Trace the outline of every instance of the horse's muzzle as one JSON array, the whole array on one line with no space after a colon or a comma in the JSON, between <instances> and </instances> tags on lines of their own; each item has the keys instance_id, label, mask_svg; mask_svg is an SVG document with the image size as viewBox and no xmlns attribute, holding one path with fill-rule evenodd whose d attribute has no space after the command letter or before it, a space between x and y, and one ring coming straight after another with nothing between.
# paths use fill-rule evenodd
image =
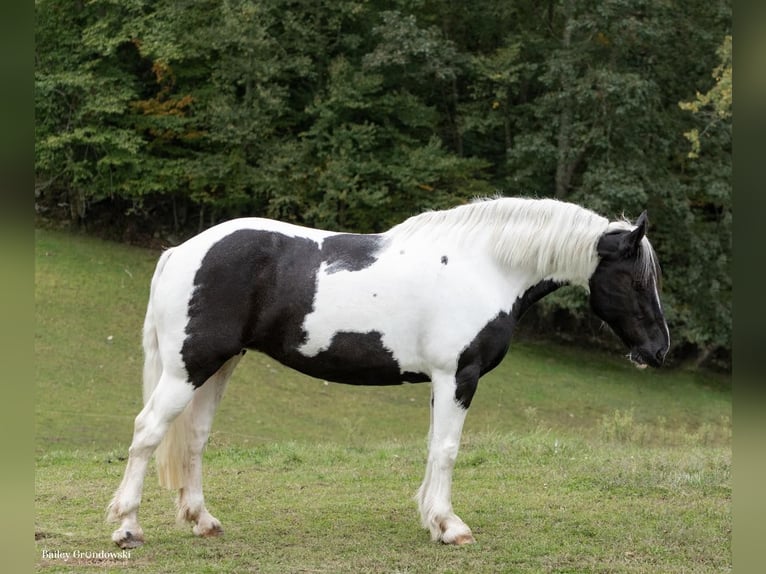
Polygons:
<instances>
[{"instance_id":1,"label":"horse's muzzle","mask_svg":"<svg viewBox=\"0 0 766 574\"><path fill-rule=\"evenodd\" d=\"M663 365L668 349L667 347L662 347L656 350L651 350L643 348L636 348L632 349L628 356L629 360L638 368L642 369L650 366L657 369Z\"/></svg>"}]
</instances>

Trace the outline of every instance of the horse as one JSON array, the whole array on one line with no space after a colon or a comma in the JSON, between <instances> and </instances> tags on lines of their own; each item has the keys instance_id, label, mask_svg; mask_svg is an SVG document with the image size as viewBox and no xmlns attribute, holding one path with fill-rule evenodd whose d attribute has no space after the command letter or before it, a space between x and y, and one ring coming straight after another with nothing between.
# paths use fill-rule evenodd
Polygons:
<instances>
[{"instance_id":1,"label":"horse","mask_svg":"<svg viewBox=\"0 0 766 574\"><path fill-rule=\"evenodd\" d=\"M124 477L107 509L107 520L121 523L111 538L120 548L135 548L145 541L138 514L147 464L155 452L160 485L177 490L178 519L190 522L195 536L221 535L221 523L206 510L202 489L202 456L215 412L233 370L247 349L255 350L312 377L353 385L389 385L431 381L431 416L425 477L416 495L421 521L434 541L458 545L475 542L472 531L454 511L451 502L452 476L464 422L480 377L498 365L507 352L516 323L532 304L565 284L585 287L594 314L607 324L629 349L627 358L638 367L661 367L670 346L670 337L659 294L660 266L647 236L648 218L644 211L633 224L624 218L612 221L578 205L552 199L494 198L416 215L380 234L359 234L324 231L262 218L238 218L212 227L161 254L152 279L143 330L143 408L137 416Z\"/></svg>"}]
</instances>

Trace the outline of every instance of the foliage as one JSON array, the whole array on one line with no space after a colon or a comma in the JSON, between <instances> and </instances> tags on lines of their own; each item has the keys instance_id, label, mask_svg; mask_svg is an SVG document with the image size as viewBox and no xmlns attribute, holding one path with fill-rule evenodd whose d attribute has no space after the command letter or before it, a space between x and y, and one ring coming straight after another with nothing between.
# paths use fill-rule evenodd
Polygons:
<instances>
[{"instance_id":1,"label":"foliage","mask_svg":"<svg viewBox=\"0 0 766 574\"><path fill-rule=\"evenodd\" d=\"M412 214L493 194L551 196L580 203L611 217L634 217L647 208L652 222L651 236L665 268L664 292L676 358L729 365L731 344L731 8L727 0L689 2L552 0L543 3L358 0L299 2L293 0L115 1L36 0L36 207L41 218L55 222L69 221L132 241L157 236L178 240L220 220L241 215L264 215L308 225L363 232L379 231ZM589 330L584 296L563 292L548 299L538 315L540 328Z\"/></svg>"},{"instance_id":2,"label":"foliage","mask_svg":"<svg viewBox=\"0 0 766 574\"><path fill-rule=\"evenodd\" d=\"M683 134L691 142L691 149L688 154L688 158L698 158L701 147L700 137L715 127L726 127L725 121L731 118L732 112L732 36L728 34L717 52L721 63L711 72L716 84L704 94L697 92L694 100L686 102L679 102L680 107L704 118L705 126L701 135L698 128L694 128Z\"/></svg>"}]
</instances>

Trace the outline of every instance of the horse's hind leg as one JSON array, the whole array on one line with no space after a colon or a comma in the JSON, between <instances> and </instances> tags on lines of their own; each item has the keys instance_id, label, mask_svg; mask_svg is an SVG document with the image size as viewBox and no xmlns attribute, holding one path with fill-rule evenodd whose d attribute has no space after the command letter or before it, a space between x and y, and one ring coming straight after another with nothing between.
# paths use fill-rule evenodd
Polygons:
<instances>
[{"instance_id":1,"label":"horse's hind leg","mask_svg":"<svg viewBox=\"0 0 766 574\"><path fill-rule=\"evenodd\" d=\"M179 489L178 502L178 519L194 523L193 534L200 536L217 536L223 532L220 521L210 514L205 507L202 484L202 454L210 432L215 412L223 395L227 382L242 355L236 355L226 363L196 391L190 405L182 416L189 416L188 463L182 485Z\"/></svg>"},{"instance_id":2,"label":"horse's hind leg","mask_svg":"<svg viewBox=\"0 0 766 574\"><path fill-rule=\"evenodd\" d=\"M138 513L146 470L150 457L163 438L172 422L184 409L193 397L193 387L182 377L174 376L166 371L162 375L156 388L135 420L133 437L129 452L128 462L123 479L108 508L107 520L120 522L120 527L112 533L112 540L122 548L133 548L143 544L143 532L138 522Z\"/></svg>"}]
</instances>

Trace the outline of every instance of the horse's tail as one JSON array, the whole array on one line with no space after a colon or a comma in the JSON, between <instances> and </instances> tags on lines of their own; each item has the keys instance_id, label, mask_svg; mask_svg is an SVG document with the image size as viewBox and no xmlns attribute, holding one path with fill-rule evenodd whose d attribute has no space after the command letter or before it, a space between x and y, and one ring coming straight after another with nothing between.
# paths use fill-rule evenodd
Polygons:
<instances>
[{"instance_id":1,"label":"horse's tail","mask_svg":"<svg viewBox=\"0 0 766 574\"><path fill-rule=\"evenodd\" d=\"M158 476L160 485L172 489L177 489L184 486L184 470L188 465L188 431L190 431L187 409L174 420L155 452ZM147 403L158 384L163 372L163 364L160 356L155 315L155 286L173 250L169 249L163 253L158 261L151 283L150 295L143 328L143 343L144 357L143 380L143 401Z\"/></svg>"},{"instance_id":2,"label":"horse's tail","mask_svg":"<svg viewBox=\"0 0 766 574\"><path fill-rule=\"evenodd\" d=\"M147 403L158 383L163 369L159 349L158 339L154 309L155 288L158 280L173 250L168 249L159 257L151 283L150 294L143 327L143 345L144 357L143 380L143 403Z\"/></svg>"}]
</instances>

